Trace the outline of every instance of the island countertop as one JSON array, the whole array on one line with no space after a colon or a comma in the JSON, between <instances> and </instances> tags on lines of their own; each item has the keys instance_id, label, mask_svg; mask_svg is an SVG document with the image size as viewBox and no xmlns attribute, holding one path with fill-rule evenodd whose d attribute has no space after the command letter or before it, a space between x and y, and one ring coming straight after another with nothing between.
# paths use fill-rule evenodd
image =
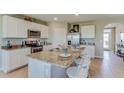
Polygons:
<instances>
[{"instance_id":1,"label":"island countertop","mask_svg":"<svg viewBox=\"0 0 124 93\"><path fill-rule=\"evenodd\" d=\"M60 66L65 68L69 67L72 63L74 59L75 58L79 57L81 51L82 51L86 48L82 47L78 50L80 51L74 51L70 50L69 53L70 54L72 55L66 58L60 57L59 55L63 52L59 52L61 51L59 50L54 49L53 51L44 51L36 53L34 53L30 55L28 55L29 57L35 59L43 61L54 65Z\"/></svg>"}]
</instances>

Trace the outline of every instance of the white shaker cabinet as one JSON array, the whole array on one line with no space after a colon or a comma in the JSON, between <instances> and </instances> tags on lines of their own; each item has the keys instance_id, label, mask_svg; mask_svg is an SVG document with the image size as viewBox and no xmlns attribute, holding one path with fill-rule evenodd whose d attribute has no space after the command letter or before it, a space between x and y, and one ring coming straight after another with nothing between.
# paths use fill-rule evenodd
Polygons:
<instances>
[{"instance_id":1,"label":"white shaker cabinet","mask_svg":"<svg viewBox=\"0 0 124 93\"><path fill-rule=\"evenodd\" d=\"M81 26L81 38L95 38L95 25L88 25L86 26Z\"/></svg>"},{"instance_id":2,"label":"white shaker cabinet","mask_svg":"<svg viewBox=\"0 0 124 93\"><path fill-rule=\"evenodd\" d=\"M39 60L29 57L28 60L29 64L28 62L28 77L31 78L66 78L66 68L64 68L58 65L55 65L45 61L46 60Z\"/></svg>"},{"instance_id":3,"label":"white shaker cabinet","mask_svg":"<svg viewBox=\"0 0 124 93\"><path fill-rule=\"evenodd\" d=\"M27 30L28 32L28 30L41 31L41 38L48 38L48 26L47 26L40 24L36 23L23 20L18 18L12 17L6 15L4 16L3 17L3 25L2 30L3 28L2 33L2 37L5 38L27 38L28 36Z\"/></svg>"},{"instance_id":4,"label":"white shaker cabinet","mask_svg":"<svg viewBox=\"0 0 124 93\"><path fill-rule=\"evenodd\" d=\"M6 73L18 68L27 64L28 61L27 56L28 55L30 54L30 48L20 48L22 49L8 50L2 50L2 68L3 72L5 72Z\"/></svg>"},{"instance_id":5,"label":"white shaker cabinet","mask_svg":"<svg viewBox=\"0 0 124 93\"><path fill-rule=\"evenodd\" d=\"M7 16L3 16L3 32L2 30L3 34L2 36L4 37L2 38L6 37L4 38L9 37L16 37L17 33L17 27L18 23L17 25L17 19L12 17Z\"/></svg>"},{"instance_id":6,"label":"white shaker cabinet","mask_svg":"<svg viewBox=\"0 0 124 93\"><path fill-rule=\"evenodd\" d=\"M27 34L27 25L26 21L16 18L8 16L3 16L3 25L2 29L3 29L2 33L2 37L5 38L26 38L27 36L26 32Z\"/></svg>"},{"instance_id":7,"label":"white shaker cabinet","mask_svg":"<svg viewBox=\"0 0 124 93\"><path fill-rule=\"evenodd\" d=\"M27 26L27 21L26 21L19 19L18 19L17 32L17 37L20 38L27 38L27 28L28 24Z\"/></svg>"},{"instance_id":8,"label":"white shaker cabinet","mask_svg":"<svg viewBox=\"0 0 124 93\"><path fill-rule=\"evenodd\" d=\"M95 46L91 45L81 45L81 47L85 47L85 48L84 52L89 55L90 58L95 58Z\"/></svg>"},{"instance_id":9,"label":"white shaker cabinet","mask_svg":"<svg viewBox=\"0 0 124 93\"><path fill-rule=\"evenodd\" d=\"M31 54L31 48L24 48L26 49L21 49L20 52L20 58L19 56L20 60L20 66L22 66L28 64L28 62L27 55Z\"/></svg>"},{"instance_id":10,"label":"white shaker cabinet","mask_svg":"<svg viewBox=\"0 0 124 93\"><path fill-rule=\"evenodd\" d=\"M36 31L41 31L42 29L41 30L42 25L37 23L31 22L26 23L28 24L27 30L28 29Z\"/></svg>"}]
</instances>

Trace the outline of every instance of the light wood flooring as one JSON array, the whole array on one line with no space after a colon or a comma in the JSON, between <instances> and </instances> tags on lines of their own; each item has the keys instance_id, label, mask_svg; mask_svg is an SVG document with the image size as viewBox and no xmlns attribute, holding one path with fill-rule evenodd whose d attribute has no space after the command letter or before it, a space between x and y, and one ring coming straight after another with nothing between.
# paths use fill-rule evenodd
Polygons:
<instances>
[{"instance_id":1,"label":"light wood flooring","mask_svg":"<svg viewBox=\"0 0 124 93\"><path fill-rule=\"evenodd\" d=\"M28 76L28 67L27 66L20 69L18 69L12 72L6 74L2 72L0 72L0 78L27 78Z\"/></svg>"},{"instance_id":2,"label":"light wood flooring","mask_svg":"<svg viewBox=\"0 0 124 93\"><path fill-rule=\"evenodd\" d=\"M104 59L93 59L91 63L90 72L90 76L88 77L93 78L124 78L124 63L122 59L123 58L118 57L111 52L109 52L105 51L104 54ZM28 76L28 68L27 66L23 68L22 68L7 74L5 74L2 72L0 72L0 78L27 78Z\"/></svg>"},{"instance_id":3,"label":"light wood flooring","mask_svg":"<svg viewBox=\"0 0 124 93\"><path fill-rule=\"evenodd\" d=\"M111 52L107 51L104 51L104 59L94 59L91 64L90 71L90 77L93 78L124 78L124 63L122 58L118 57L113 53L110 51Z\"/></svg>"}]
</instances>

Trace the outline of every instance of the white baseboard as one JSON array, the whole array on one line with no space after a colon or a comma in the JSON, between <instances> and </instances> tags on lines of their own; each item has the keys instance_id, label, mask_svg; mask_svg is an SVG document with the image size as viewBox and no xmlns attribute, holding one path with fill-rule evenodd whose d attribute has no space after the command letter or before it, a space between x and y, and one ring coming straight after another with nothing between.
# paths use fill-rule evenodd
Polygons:
<instances>
[{"instance_id":1,"label":"white baseboard","mask_svg":"<svg viewBox=\"0 0 124 93\"><path fill-rule=\"evenodd\" d=\"M103 59L103 56L95 56L95 58L98 58Z\"/></svg>"}]
</instances>

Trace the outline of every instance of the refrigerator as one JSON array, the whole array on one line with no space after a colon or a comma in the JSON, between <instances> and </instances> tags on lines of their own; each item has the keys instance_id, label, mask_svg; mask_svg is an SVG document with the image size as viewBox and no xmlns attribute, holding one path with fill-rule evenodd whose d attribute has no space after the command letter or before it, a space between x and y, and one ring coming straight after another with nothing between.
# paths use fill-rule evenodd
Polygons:
<instances>
[{"instance_id":1,"label":"refrigerator","mask_svg":"<svg viewBox=\"0 0 124 93\"><path fill-rule=\"evenodd\" d=\"M67 41L68 45L80 45L80 33L68 33L67 36Z\"/></svg>"}]
</instances>

